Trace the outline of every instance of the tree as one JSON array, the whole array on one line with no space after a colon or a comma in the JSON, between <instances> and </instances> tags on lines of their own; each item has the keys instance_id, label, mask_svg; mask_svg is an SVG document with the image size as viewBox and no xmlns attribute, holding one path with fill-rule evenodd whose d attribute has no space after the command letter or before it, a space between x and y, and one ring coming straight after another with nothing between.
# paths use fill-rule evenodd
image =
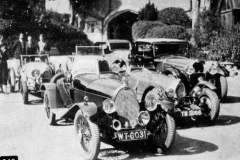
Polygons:
<instances>
[{"instance_id":1,"label":"tree","mask_svg":"<svg viewBox=\"0 0 240 160\"><path fill-rule=\"evenodd\" d=\"M149 3L146 4L144 8L141 9L138 13L139 20L150 21L154 21L158 19L158 11L154 4L154 3L149 2Z\"/></svg>"},{"instance_id":2,"label":"tree","mask_svg":"<svg viewBox=\"0 0 240 160\"><path fill-rule=\"evenodd\" d=\"M221 29L221 25L220 16L214 12L210 10L205 11L201 12L200 12L198 17L194 32L194 37L196 41L198 46L205 46L210 44L212 38L215 36L216 32L219 32Z\"/></svg>"},{"instance_id":3,"label":"tree","mask_svg":"<svg viewBox=\"0 0 240 160\"><path fill-rule=\"evenodd\" d=\"M158 20L159 20L164 23L170 25L179 25L189 27L191 27L191 21L190 19L184 10L185 9L180 8L168 7L170 8L166 8L158 12Z\"/></svg>"}]
</instances>

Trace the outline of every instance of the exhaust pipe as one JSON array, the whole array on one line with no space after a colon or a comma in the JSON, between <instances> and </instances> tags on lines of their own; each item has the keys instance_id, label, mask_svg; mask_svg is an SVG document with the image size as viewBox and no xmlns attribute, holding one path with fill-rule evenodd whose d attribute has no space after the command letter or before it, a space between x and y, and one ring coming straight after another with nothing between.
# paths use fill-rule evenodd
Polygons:
<instances>
[{"instance_id":1,"label":"exhaust pipe","mask_svg":"<svg viewBox=\"0 0 240 160\"><path fill-rule=\"evenodd\" d=\"M118 120L114 119L112 123L113 128L117 131L121 130L122 126L121 128L121 122Z\"/></svg>"}]
</instances>

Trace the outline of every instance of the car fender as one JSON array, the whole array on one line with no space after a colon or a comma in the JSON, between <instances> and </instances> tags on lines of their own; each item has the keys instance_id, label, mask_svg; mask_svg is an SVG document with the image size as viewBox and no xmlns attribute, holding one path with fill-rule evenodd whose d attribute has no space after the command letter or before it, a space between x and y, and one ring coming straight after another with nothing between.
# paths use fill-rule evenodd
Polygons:
<instances>
[{"instance_id":1,"label":"car fender","mask_svg":"<svg viewBox=\"0 0 240 160\"><path fill-rule=\"evenodd\" d=\"M95 122L91 117L97 113L97 107L95 103L91 102L79 102L81 103L76 103L71 106L68 111L63 117L67 117L74 118L76 114L76 113L80 111L82 115L86 117L87 118L89 118L94 124Z\"/></svg>"},{"instance_id":2,"label":"car fender","mask_svg":"<svg viewBox=\"0 0 240 160\"><path fill-rule=\"evenodd\" d=\"M167 113L172 114L174 110L174 103L170 100L166 98L162 98L164 99L158 101L159 106ZM151 85L147 87L143 93L141 101L141 106L144 105L144 101L145 97L149 91L153 89L153 88L157 88L158 86Z\"/></svg>"},{"instance_id":3,"label":"car fender","mask_svg":"<svg viewBox=\"0 0 240 160\"><path fill-rule=\"evenodd\" d=\"M50 107L51 109L62 108L64 108L63 102L56 87L55 85L55 87L51 86L52 87L51 89L49 85L49 88L45 91L44 96L44 98L47 93L49 97Z\"/></svg>"},{"instance_id":4,"label":"car fender","mask_svg":"<svg viewBox=\"0 0 240 160\"><path fill-rule=\"evenodd\" d=\"M173 68L169 68L169 69L163 72L163 74L168 75L168 74L172 74L174 77L179 78L180 78L180 74L178 70Z\"/></svg>"},{"instance_id":5,"label":"car fender","mask_svg":"<svg viewBox=\"0 0 240 160\"><path fill-rule=\"evenodd\" d=\"M171 101L167 99L162 99L164 100L160 100L159 103L161 107L165 112L170 114L171 116L174 112L174 103Z\"/></svg>"},{"instance_id":6,"label":"car fender","mask_svg":"<svg viewBox=\"0 0 240 160\"><path fill-rule=\"evenodd\" d=\"M82 103L78 103L74 104L74 105L78 106L80 110L81 110L84 115L90 117L96 114L97 112L97 105L93 102L80 102Z\"/></svg>"},{"instance_id":7,"label":"car fender","mask_svg":"<svg viewBox=\"0 0 240 160\"><path fill-rule=\"evenodd\" d=\"M40 87L40 91L44 91L50 89L55 89L56 88L56 84L54 83L42 83Z\"/></svg>"},{"instance_id":8,"label":"car fender","mask_svg":"<svg viewBox=\"0 0 240 160\"><path fill-rule=\"evenodd\" d=\"M194 88L198 86L201 88L203 88L205 86L210 89L212 90L216 90L217 89L212 83L205 81L200 81Z\"/></svg>"}]
</instances>

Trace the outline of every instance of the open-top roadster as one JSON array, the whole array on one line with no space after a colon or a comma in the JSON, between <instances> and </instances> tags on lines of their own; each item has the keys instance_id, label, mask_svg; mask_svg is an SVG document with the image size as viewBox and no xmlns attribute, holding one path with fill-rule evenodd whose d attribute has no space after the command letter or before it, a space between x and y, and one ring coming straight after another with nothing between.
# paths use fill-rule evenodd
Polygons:
<instances>
[{"instance_id":1,"label":"open-top roadster","mask_svg":"<svg viewBox=\"0 0 240 160\"><path fill-rule=\"evenodd\" d=\"M104 142L125 150L144 150L147 144L151 144L151 148L155 151L167 151L173 143L176 130L175 127L175 122L172 116L174 103L164 95L165 91L161 86L149 86L145 92L148 99L143 98L144 101L139 103L136 97L135 91L130 88L122 80L119 75L111 71L108 63L103 57L93 56L82 56L75 58L71 71L64 74L60 74L50 81L53 83L47 83L41 87L46 90L44 97L44 104L49 122L52 125L63 119L68 120L74 120L74 125L78 144L83 157L86 159L96 159L98 155L100 147L100 141ZM92 51L98 52L99 47L94 47ZM153 102L150 97L155 97ZM86 47L82 49L86 51Z\"/></svg>"},{"instance_id":2,"label":"open-top roadster","mask_svg":"<svg viewBox=\"0 0 240 160\"><path fill-rule=\"evenodd\" d=\"M40 97L43 96L43 92L40 89L41 84L44 83L49 82L53 76L54 74L53 66L49 63L48 59L48 55L21 55L21 68L19 84L20 84L20 91L22 94L23 99L23 103L26 104L28 103L28 96L30 93Z\"/></svg>"},{"instance_id":3,"label":"open-top roadster","mask_svg":"<svg viewBox=\"0 0 240 160\"><path fill-rule=\"evenodd\" d=\"M145 101L150 98L152 98L151 95L145 93L145 92L149 86L156 86L160 84L166 91L166 96L174 100L175 104L174 116L175 120L181 122L184 118L184 120L191 119L195 121L198 118L204 118L212 124L218 117L220 108L219 100L215 92L216 88L213 84L202 79L203 73L193 74L189 75L189 79L186 77L182 77L184 76L180 71L179 76L184 78L178 79L174 78L145 69L140 68L136 68L129 72L124 75L126 83L133 89L135 90L139 98L145 98L140 101ZM154 101L154 99L151 100Z\"/></svg>"},{"instance_id":4,"label":"open-top roadster","mask_svg":"<svg viewBox=\"0 0 240 160\"><path fill-rule=\"evenodd\" d=\"M137 39L134 43L132 51L130 56L132 64L137 65L142 65L146 67L151 67L158 72L168 75L172 75L180 79L178 72L186 73L187 68L194 66L194 72L200 72L205 73L205 80L210 82L214 84L217 89L217 93L220 99L226 98L227 94L228 86L226 78L229 74L227 70L216 62L208 61L199 61L195 59L187 58L189 56L188 49L188 43L186 40L172 39L166 39L159 38L155 39Z\"/></svg>"}]
</instances>

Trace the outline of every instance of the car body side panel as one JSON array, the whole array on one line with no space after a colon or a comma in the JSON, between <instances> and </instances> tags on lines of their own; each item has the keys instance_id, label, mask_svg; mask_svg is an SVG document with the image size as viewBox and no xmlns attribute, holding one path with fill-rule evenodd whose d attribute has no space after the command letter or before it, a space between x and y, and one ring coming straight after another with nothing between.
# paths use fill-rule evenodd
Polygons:
<instances>
[{"instance_id":1,"label":"car body side panel","mask_svg":"<svg viewBox=\"0 0 240 160\"><path fill-rule=\"evenodd\" d=\"M89 98L89 101L93 101L98 107L101 106L103 101L107 98L113 97L112 96L114 92L118 87L122 85L123 84L119 81L114 79L98 79L94 81L93 81L88 85L86 90L86 94Z\"/></svg>"}]
</instances>

